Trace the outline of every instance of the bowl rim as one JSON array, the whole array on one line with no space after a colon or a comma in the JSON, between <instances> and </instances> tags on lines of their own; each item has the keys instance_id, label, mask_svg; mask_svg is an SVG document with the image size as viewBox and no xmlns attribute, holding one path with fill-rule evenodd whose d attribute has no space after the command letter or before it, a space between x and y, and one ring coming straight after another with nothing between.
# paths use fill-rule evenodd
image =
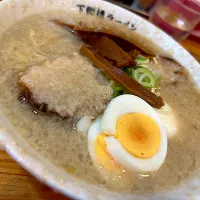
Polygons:
<instances>
[{"instance_id":1,"label":"bowl rim","mask_svg":"<svg viewBox=\"0 0 200 200\"><path fill-rule=\"evenodd\" d=\"M96 196L92 197L89 193L91 191L85 192L84 187L88 185L82 181L83 188L77 187L69 182L75 178L69 176L69 175L63 178L63 171L57 168L51 163L38 154L30 145L26 143L24 139L19 136L14 128L4 114L0 108L0 143L4 148L11 156L13 158L29 172L42 182L45 183L63 194L74 199L96 199ZM58 1L54 0L44 0L38 1L20 0L16 1L18 5L13 6L13 0L5 0L0 3L0 11L3 10L3 14L8 20L9 16L6 15L13 10L11 9L19 9L21 13L23 12L21 8L24 2L31 6L36 6L36 8L40 8L40 10L45 12L49 9L45 9L53 6L49 4L54 2L56 6L66 5L66 7L71 8L70 6L75 4L73 2L82 2L80 3L89 2L95 5L109 7L105 9L107 9L114 13L118 16L123 13L122 17L126 18L135 19L139 23L140 21L141 25L138 25L138 32L143 32L142 28L147 27L147 32L141 34L153 38L157 34L157 39L167 45L164 48L163 53L172 58L185 67L190 73L194 75L194 80L197 86L200 87L200 64L181 46L169 36L149 22L145 20L131 12L116 5L100 0L75 0L62 0ZM13 15L13 22L21 19L16 12ZM104 199L105 195L96 194L99 199ZM9 25L0 23L0 28L8 26ZM114 194L110 199L116 199L116 194ZM139 200L147 199L142 197L136 198ZM66 183L63 179L67 177L68 182ZM26 12L25 15L21 14L23 18L26 16ZM199 72L197 75L197 71Z\"/></svg>"}]
</instances>

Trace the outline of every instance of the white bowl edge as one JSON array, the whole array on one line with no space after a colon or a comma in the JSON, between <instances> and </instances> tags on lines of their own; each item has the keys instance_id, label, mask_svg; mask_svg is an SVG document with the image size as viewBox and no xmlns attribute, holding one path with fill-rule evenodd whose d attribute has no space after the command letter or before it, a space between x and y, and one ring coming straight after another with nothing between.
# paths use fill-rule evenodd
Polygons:
<instances>
[{"instance_id":1,"label":"white bowl edge","mask_svg":"<svg viewBox=\"0 0 200 200\"><path fill-rule=\"evenodd\" d=\"M171 57L187 69L189 73L193 76L194 81L200 88L200 66L198 62L184 49L176 42L160 30L151 24L130 12L106 2L102 2L101 0L60 0L59 1L53 0L37 0L33 1L29 0L18 0L14 1L10 0L5 0L0 3L0 15L1 19L0 26L0 33L13 23L29 15L54 9L63 9L72 8L76 11L76 3L86 4L101 8L113 14L116 19L133 21L136 24L137 30L140 34L152 40L164 54ZM64 194L76 199L109 199L111 200L123 198L130 199L134 199L130 196L125 196L121 195L120 198L117 193L111 193L96 187L97 186L89 186L85 183L76 179L60 170L32 149L29 144L26 143L24 139L19 136L4 115L0 111L0 142L8 153L27 170L40 180L45 183ZM200 187L200 182L198 179L170 193L161 193L151 197L151 198L143 196L135 196L137 200L156 199L160 198L165 199L180 199L180 193L181 195L181 199L191 199L191 194L194 199L200 199L199 190L192 189Z\"/></svg>"}]
</instances>

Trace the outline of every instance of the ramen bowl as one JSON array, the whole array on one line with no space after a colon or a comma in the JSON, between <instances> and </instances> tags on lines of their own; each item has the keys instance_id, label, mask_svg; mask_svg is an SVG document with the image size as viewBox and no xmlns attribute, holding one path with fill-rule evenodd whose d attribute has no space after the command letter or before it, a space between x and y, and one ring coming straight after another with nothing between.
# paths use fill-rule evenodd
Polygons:
<instances>
[{"instance_id":1,"label":"ramen bowl","mask_svg":"<svg viewBox=\"0 0 200 200\"><path fill-rule=\"evenodd\" d=\"M150 199L177 200L181 199L183 200L200 199L200 174L197 173L194 180L190 180L178 187L169 191L162 191L153 195L133 194L126 194L107 190L95 185L89 184L72 176L67 172L62 170L48 160L40 154L22 137L20 135L2 110L0 110L0 146L7 151L10 156L14 159L23 167L40 181L48 185L59 192L74 199L88 200L89 199L101 200L106 199L113 200L122 199L133 200L131 199L144 200ZM200 65L185 49L169 36L147 21L140 17L120 7L114 5L110 3L98 0L34 0L18 0L14 1L10 0L5 0L0 3L0 34L7 30L11 25L15 24L22 19L28 16L54 10L72 10L77 13L81 12L90 15L95 15L98 17L100 12L102 17L108 18L119 23L125 24L133 31L148 39L153 46L152 49L163 56L173 59L178 63L184 67L193 78L193 81L198 88L200 87Z\"/></svg>"}]
</instances>

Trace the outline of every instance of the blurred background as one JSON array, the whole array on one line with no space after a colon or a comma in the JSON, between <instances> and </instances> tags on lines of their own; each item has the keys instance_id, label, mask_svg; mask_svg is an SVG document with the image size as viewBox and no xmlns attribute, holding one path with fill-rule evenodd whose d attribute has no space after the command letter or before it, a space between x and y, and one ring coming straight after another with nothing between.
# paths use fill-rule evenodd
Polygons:
<instances>
[{"instance_id":1,"label":"blurred background","mask_svg":"<svg viewBox=\"0 0 200 200\"><path fill-rule=\"evenodd\" d=\"M119 2L130 6L134 8L147 10L154 4L156 0L110 0L113 2Z\"/></svg>"},{"instance_id":2,"label":"blurred background","mask_svg":"<svg viewBox=\"0 0 200 200\"><path fill-rule=\"evenodd\" d=\"M177 40L180 41L187 38L195 41L200 43L200 0L106 0L113 3L118 4L130 10L139 14L148 19L157 26L173 37ZM160 5L163 4L164 10ZM173 11L174 8L174 13Z\"/></svg>"}]
</instances>

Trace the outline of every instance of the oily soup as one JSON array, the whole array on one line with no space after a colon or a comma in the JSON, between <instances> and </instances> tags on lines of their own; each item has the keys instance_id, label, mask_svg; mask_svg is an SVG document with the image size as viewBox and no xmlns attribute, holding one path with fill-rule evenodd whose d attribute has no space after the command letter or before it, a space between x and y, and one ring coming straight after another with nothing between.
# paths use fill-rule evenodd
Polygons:
<instances>
[{"instance_id":1,"label":"oily soup","mask_svg":"<svg viewBox=\"0 0 200 200\"><path fill-rule=\"evenodd\" d=\"M162 190L170 189L181 184L185 180L192 177L200 166L200 148L198 148L198 141L200 141L200 96L190 77L181 66L170 60L159 58L155 67L161 71L162 75L161 88L160 92L165 102L170 105L176 118L177 130L174 136L168 138L168 147L167 156L163 165L157 172L144 174L132 173L127 171L117 176L102 175L93 164L88 152L87 135L78 133L76 129L77 118L64 119L54 115L50 116L38 113L34 113L30 107L18 100L19 92L19 88L17 84L19 73L23 72L31 66L36 65L45 61L65 56L76 65L82 67L87 71L89 69L88 78L96 76L96 69L92 67L92 63L85 57L80 54L80 49L82 42L79 38L72 34L68 31L50 21L54 18L61 19L69 23L77 23L81 20L92 26L100 26L109 27L121 30L130 36L133 31L127 31L127 28L121 25L98 18L79 15L69 12L57 12L53 12L29 17L13 25L0 36L0 82L1 86L0 95L0 105L2 110L11 121L20 134L39 152L57 166L69 173L92 184L96 184L117 191L131 193L153 193ZM109 97L112 92L111 86L108 85L103 87ZM52 81L50 76L49 82ZM78 71L78 67L74 68Z\"/></svg>"}]
</instances>

